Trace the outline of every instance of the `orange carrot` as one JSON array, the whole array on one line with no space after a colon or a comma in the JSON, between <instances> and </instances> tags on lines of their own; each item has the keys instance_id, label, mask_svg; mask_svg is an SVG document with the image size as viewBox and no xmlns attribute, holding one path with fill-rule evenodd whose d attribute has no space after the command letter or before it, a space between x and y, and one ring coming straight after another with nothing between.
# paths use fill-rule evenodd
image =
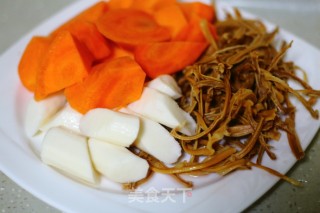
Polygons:
<instances>
[{"instance_id":1,"label":"orange carrot","mask_svg":"<svg viewBox=\"0 0 320 213\"><path fill-rule=\"evenodd\" d=\"M118 45L114 44L113 46L113 50L112 54L110 58L114 59L115 58L126 56L128 56L132 58L134 58L134 56L133 52Z\"/></svg>"},{"instance_id":2,"label":"orange carrot","mask_svg":"<svg viewBox=\"0 0 320 213\"><path fill-rule=\"evenodd\" d=\"M130 8L134 0L110 0L109 2L109 6L110 10L119 9L121 9Z\"/></svg>"},{"instance_id":3,"label":"orange carrot","mask_svg":"<svg viewBox=\"0 0 320 213\"><path fill-rule=\"evenodd\" d=\"M211 22L215 20L215 12L213 6L208 5L200 2L191 2L187 3L179 3L179 5L184 13L188 20L189 20L193 19L190 17L193 16L195 14L202 19L205 19Z\"/></svg>"},{"instance_id":4,"label":"orange carrot","mask_svg":"<svg viewBox=\"0 0 320 213\"><path fill-rule=\"evenodd\" d=\"M50 35L54 36L60 31L67 30L69 27L70 23L71 23L76 20L86 21L88 22L95 23L109 8L108 3L103 1L99 1L99 2L93 5L87 9L83 11L79 14L74 17L70 20L65 23L53 31Z\"/></svg>"},{"instance_id":5,"label":"orange carrot","mask_svg":"<svg viewBox=\"0 0 320 213\"><path fill-rule=\"evenodd\" d=\"M200 24L201 20L199 17L194 17L188 24L181 29L173 39L173 41L184 41L203 42L207 42ZM208 22L208 26L213 38L217 39L217 34L215 26L209 23Z\"/></svg>"},{"instance_id":6,"label":"orange carrot","mask_svg":"<svg viewBox=\"0 0 320 213\"><path fill-rule=\"evenodd\" d=\"M96 61L99 60L106 58L111 54L111 51L109 45L107 41L101 33L99 32L94 24L86 21L76 20L72 22L68 26L67 30L69 30L73 36L86 46L93 56Z\"/></svg>"},{"instance_id":7,"label":"orange carrot","mask_svg":"<svg viewBox=\"0 0 320 213\"><path fill-rule=\"evenodd\" d=\"M147 13L152 14L157 10L161 8L166 6L175 4L176 2L176 0L133 0L133 1L130 8L131 8L143 11Z\"/></svg>"},{"instance_id":8,"label":"orange carrot","mask_svg":"<svg viewBox=\"0 0 320 213\"><path fill-rule=\"evenodd\" d=\"M171 31L172 32L172 36L174 36L179 32L187 25L187 21L180 7L176 4L170 4L172 5L165 6L161 8L154 13L154 17L159 25L168 27Z\"/></svg>"},{"instance_id":9,"label":"orange carrot","mask_svg":"<svg viewBox=\"0 0 320 213\"><path fill-rule=\"evenodd\" d=\"M162 74L172 74L195 62L201 55L208 45L200 26L200 21L206 19L209 23L215 16L213 8L201 3L178 3L174 0L112 0L108 2L100 1L73 18L51 33L47 40L43 37L36 37L31 40L24 53L19 65L19 74L22 82L29 90L34 91L36 100L41 100L52 94L63 90L71 106L83 114L91 109L99 107L114 108L124 106L136 100L140 97L146 77L154 78ZM210 31L215 35L215 28L209 24ZM39 60L31 60L35 58Z\"/></svg>"},{"instance_id":10,"label":"orange carrot","mask_svg":"<svg viewBox=\"0 0 320 213\"><path fill-rule=\"evenodd\" d=\"M131 57L120 57L102 63L95 66L88 77L84 81L74 85L65 89L65 95L68 101L73 108L82 113L86 113L89 110L94 108L103 107L112 109L118 107L124 106L140 98L145 80L145 73L137 63Z\"/></svg>"},{"instance_id":11,"label":"orange carrot","mask_svg":"<svg viewBox=\"0 0 320 213\"><path fill-rule=\"evenodd\" d=\"M142 69L140 65L132 58L128 57L122 57L115 59L105 67L103 68L106 72L108 69L109 77L108 81L109 83L108 89L109 91L103 98L101 103L103 107L109 108L111 109L117 107L122 107L139 99L142 93L144 85L146 74Z\"/></svg>"},{"instance_id":12,"label":"orange carrot","mask_svg":"<svg viewBox=\"0 0 320 213\"><path fill-rule=\"evenodd\" d=\"M152 42L169 40L171 36L168 28L158 25L155 20L152 16L144 12L136 10L130 9L120 9L116 10L111 10L105 13L96 23L99 31L105 36L109 39L120 44L135 45L148 42Z\"/></svg>"},{"instance_id":13,"label":"orange carrot","mask_svg":"<svg viewBox=\"0 0 320 213\"><path fill-rule=\"evenodd\" d=\"M42 60L44 55L45 55L51 41L50 39L46 37L34 36L30 41L27 46L20 60L18 67L18 71L20 79L22 83L28 90L33 91L35 90L36 85L37 73L39 72L40 66Z\"/></svg>"},{"instance_id":14,"label":"orange carrot","mask_svg":"<svg viewBox=\"0 0 320 213\"><path fill-rule=\"evenodd\" d=\"M70 32L66 31L61 31L55 36L48 49L47 53L43 59L40 69L37 76L37 81L35 93L35 99L38 100L44 99L46 97L51 94L61 90L68 86L69 86L83 80L84 77L86 77L90 68L92 60L92 56L88 54L88 50L83 46L77 40L73 38Z\"/></svg>"},{"instance_id":15,"label":"orange carrot","mask_svg":"<svg viewBox=\"0 0 320 213\"><path fill-rule=\"evenodd\" d=\"M200 21L190 21L187 25L182 28L173 39L173 41L185 41L202 42L206 42L206 38L205 38L200 26Z\"/></svg>"},{"instance_id":16,"label":"orange carrot","mask_svg":"<svg viewBox=\"0 0 320 213\"><path fill-rule=\"evenodd\" d=\"M138 46L135 51L135 59L142 67L149 77L154 78L162 74L171 74L181 70L188 65L189 65L196 61L205 49L207 46L207 42L185 42L177 41L175 42L168 42L148 43Z\"/></svg>"},{"instance_id":17,"label":"orange carrot","mask_svg":"<svg viewBox=\"0 0 320 213\"><path fill-rule=\"evenodd\" d=\"M83 20L94 23L106 12L109 10L109 6L107 2L105 1L99 1L99 2L95 4L89 8L85 10L75 17L77 19Z\"/></svg>"}]
</instances>

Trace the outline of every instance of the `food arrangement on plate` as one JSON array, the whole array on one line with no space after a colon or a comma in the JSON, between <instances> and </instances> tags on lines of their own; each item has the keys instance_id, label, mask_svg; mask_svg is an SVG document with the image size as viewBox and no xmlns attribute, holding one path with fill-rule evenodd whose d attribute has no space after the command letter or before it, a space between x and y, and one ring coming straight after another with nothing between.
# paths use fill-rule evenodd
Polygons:
<instances>
[{"instance_id":1,"label":"food arrangement on plate","mask_svg":"<svg viewBox=\"0 0 320 213\"><path fill-rule=\"evenodd\" d=\"M97 3L46 36L34 36L26 48L19 65L19 76L24 86L35 94L27 109L25 127L26 133L43 162L79 180L91 185L99 186L99 178L103 177L123 185L124 189L135 189L150 179L154 173L168 174L184 186L192 188L193 184L186 176L201 176L215 173L223 176L240 169L261 168L296 185L301 183L263 165L263 158L269 157L274 160L282 157L275 155L269 141L279 140L281 134L286 134L292 152L298 160L304 155L295 126L295 107L289 97L293 96L298 99L314 118L318 119L318 111L312 108L320 94L307 83L306 76L299 77L298 72L303 70L290 61L284 60L285 52L290 51L291 41L275 47L276 28L269 33L263 23L258 20L243 18L240 12L235 10L233 15L228 13L224 20L217 20L214 6L196 2L187 3L172 1L123 1L112 0ZM292 89L288 83L290 79L299 84L299 89Z\"/></svg>"}]
</instances>

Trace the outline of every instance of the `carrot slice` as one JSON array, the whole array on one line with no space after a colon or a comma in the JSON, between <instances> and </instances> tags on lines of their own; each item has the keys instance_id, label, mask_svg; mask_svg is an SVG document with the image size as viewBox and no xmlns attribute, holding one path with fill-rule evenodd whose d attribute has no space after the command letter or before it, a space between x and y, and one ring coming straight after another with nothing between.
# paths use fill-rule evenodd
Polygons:
<instances>
[{"instance_id":1,"label":"carrot slice","mask_svg":"<svg viewBox=\"0 0 320 213\"><path fill-rule=\"evenodd\" d=\"M88 22L95 23L105 12L109 10L108 2L100 1L99 2L93 5L87 9L83 11L53 31L50 35L54 36L59 32L64 30L68 30L70 23L71 23L76 20L86 21Z\"/></svg>"},{"instance_id":2,"label":"carrot slice","mask_svg":"<svg viewBox=\"0 0 320 213\"><path fill-rule=\"evenodd\" d=\"M100 33L94 24L86 21L76 20L69 24L68 29L74 37L78 39L79 41L85 45L94 57L95 61L100 60L108 57L111 53L111 51L108 43L104 36Z\"/></svg>"},{"instance_id":3,"label":"carrot slice","mask_svg":"<svg viewBox=\"0 0 320 213\"><path fill-rule=\"evenodd\" d=\"M35 93L35 99L38 100L44 99L46 97L51 94L61 90L68 86L69 86L83 80L84 77L86 77L90 68L92 60L92 56L88 54L88 50L84 47L76 40L72 36L70 32L66 31L61 31L53 40L49 47L46 55L43 59L39 72L37 76L37 81Z\"/></svg>"},{"instance_id":4,"label":"carrot slice","mask_svg":"<svg viewBox=\"0 0 320 213\"><path fill-rule=\"evenodd\" d=\"M181 29L172 40L175 41L184 41L203 42L207 42L200 24L201 20L198 18L194 18L196 19L191 20L188 24ZM213 38L217 39L218 38L215 26L209 23L208 22L208 26Z\"/></svg>"},{"instance_id":5,"label":"carrot slice","mask_svg":"<svg viewBox=\"0 0 320 213\"><path fill-rule=\"evenodd\" d=\"M137 45L143 43L169 40L171 38L170 31L168 28L158 25L155 20L152 16L144 12L136 10L130 9L119 9L117 10L111 10L105 13L96 23L99 31L105 36L111 40L118 43L130 45Z\"/></svg>"},{"instance_id":6,"label":"carrot slice","mask_svg":"<svg viewBox=\"0 0 320 213\"><path fill-rule=\"evenodd\" d=\"M133 50L125 48L125 47L118 45L114 43L111 43L111 55L107 58L99 62L100 63L104 63L104 62L112 60L117 58L124 57L129 57L133 59L134 59L134 55Z\"/></svg>"},{"instance_id":7,"label":"carrot slice","mask_svg":"<svg viewBox=\"0 0 320 213\"><path fill-rule=\"evenodd\" d=\"M94 23L106 12L109 10L109 6L107 2L103 1L100 1L98 2L82 12L74 18L78 19L83 20Z\"/></svg>"},{"instance_id":8,"label":"carrot slice","mask_svg":"<svg viewBox=\"0 0 320 213\"><path fill-rule=\"evenodd\" d=\"M169 28L171 30L172 34L172 36L174 36L179 32L187 25L187 21L180 7L176 4L173 4L163 7L155 12L154 15L154 16L156 20L161 26L165 26Z\"/></svg>"},{"instance_id":9,"label":"carrot slice","mask_svg":"<svg viewBox=\"0 0 320 213\"><path fill-rule=\"evenodd\" d=\"M161 8L166 6L175 4L176 2L176 0L147 0L149 1L143 0L134 0L132 3L131 8L140 10L150 14L152 14L157 10Z\"/></svg>"},{"instance_id":10,"label":"carrot slice","mask_svg":"<svg viewBox=\"0 0 320 213\"><path fill-rule=\"evenodd\" d=\"M213 6L208 5L200 2L188 2L184 3L179 3L179 5L184 13L188 20L191 20L193 15L195 14L202 19L205 19L211 22L215 20L215 12Z\"/></svg>"},{"instance_id":11,"label":"carrot slice","mask_svg":"<svg viewBox=\"0 0 320 213\"><path fill-rule=\"evenodd\" d=\"M175 42L167 42L149 43L138 46L135 51L135 57L136 61L140 64L149 77L154 78L162 74L171 74L181 70L185 67L193 63L200 56L207 46L207 42L185 42L177 41Z\"/></svg>"},{"instance_id":12,"label":"carrot slice","mask_svg":"<svg viewBox=\"0 0 320 213\"><path fill-rule=\"evenodd\" d=\"M22 56L18 66L18 71L20 79L23 85L30 91L34 91L36 86L36 82L38 71L39 73L40 65L42 60L44 55L45 55L51 41L50 39L46 37L34 36L30 41L27 46Z\"/></svg>"},{"instance_id":13,"label":"carrot slice","mask_svg":"<svg viewBox=\"0 0 320 213\"><path fill-rule=\"evenodd\" d=\"M113 46L113 52L111 58L116 58L121 57L128 56L132 58L134 58L134 56L133 52L129 50L115 44Z\"/></svg>"},{"instance_id":14,"label":"carrot slice","mask_svg":"<svg viewBox=\"0 0 320 213\"><path fill-rule=\"evenodd\" d=\"M144 72L138 64L130 57L120 57L102 63L95 66L88 77L84 81L74 85L65 89L65 96L72 107L81 113L85 113L89 110L94 108L101 107L113 109L114 108L124 106L140 98L142 91L146 74Z\"/></svg>"},{"instance_id":15,"label":"carrot slice","mask_svg":"<svg viewBox=\"0 0 320 213\"><path fill-rule=\"evenodd\" d=\"M109 3L109 7L111 10L118 9L122 9L131 7L132 4L134 0L110 0Z\"/></svg>"},{"instance_id":16,"label":"carrot slice","mask_svg":"<svg viewBox=\"0 0 320 213\"><path fill-rule=\"evenodd\" d=\"M196 20L189 22L187 25L182 28L172 40L175 41L185 41L202 42L206 42L206 39L201 29L200 25L200 21Z\"/></svg>"}]
</instances>

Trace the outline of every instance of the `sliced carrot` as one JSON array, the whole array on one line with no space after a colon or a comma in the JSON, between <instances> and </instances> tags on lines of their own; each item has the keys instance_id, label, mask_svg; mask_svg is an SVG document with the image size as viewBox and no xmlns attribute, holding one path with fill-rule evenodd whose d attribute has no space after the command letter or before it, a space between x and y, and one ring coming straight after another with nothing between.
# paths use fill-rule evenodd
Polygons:
<instances>
[{"instance_id":1,"label":"sliced carrot","mask_svg":"<svg viewBox=\"0 0 320 213\"><path fill-rule=\"evenodd\" d=\"M113 47L113 52L111 58L117 58L127 56L133 58L134 58L134 56L133 52L118 45L114 44Z\"/></svg>"},{"instance_id":2,"label":"sliced carrot","mask_svg":"<svg viewBox=\"0 0 320 213\"><path fill-rule=\"evenodd\" d=\"M152 16L144 12L136 10L130 9L120 9L116 10L111 10L105 13L96 23L99 31L105 36L109 39L115 42L123 44L132 45L137 45L143 43L169 40L171 38L170 31L168 28L158 25L155 20Z\"/></svg>"},{"instance_id":3,"label":"sliced carrot","mask_svg":"<svg viewBox=\"0 0 320 213\"><path fill-rule=\"evenodd\" d=\"M142 93L144 85L146 74L142 69L140 65L132 58L128 57L121 57L116 59L115 59L105 67L103 68L105 71L108 70L109 76L109 82L108 93L103 96L101 104L102 104L102 107L110 108L111 109L117 107L122 107L139 99Z\"/></svg>"},{"instance_id":4,"label":"sliced carrot","mask_svg":"<svg viewBox=\"0 0 320 213\"><path fill-rule=\"evenodd\" d=\"M134 54L132 49L128 49L122 46L118 45L114 43L111 43L111 55L107 58L99 62L97 65L100 63L103 63L107 61L113 60L117 58L124 57L129 57L133 59L134 59Z\"/></svg>"},{"instance_id":5,"label":"sliced carrot","mask_svg":"<svg viewBox=\"0 0 320 213\"><path fill-rule=\"evenodd\" d=\"M172 5L165 6L161 8L154 13L154 17L159 25L168 27L171 31L172 32L172 36L177 36L175 35L183 29L187 24L187 21L180 7L176 4L170 4Z\"/></svg>"},{"instance_id":6,"label":"sliced carrot","mask_svg":"<svg viewBox=\"0 0 320 213\"><path fill-rule=\"evenodd\" d=\"M109 8L108 2L104 1L100 1L98 2L89 8L85 10L75 17L77 19L83 20L94 23L106 12L110 9Z\"/></svg>"},{"instance_id":7,"label":"sliced carrot","mask_svg":"<svg viewBox=\"0 0 320 213\"><path fill-rule=\"evenodd\" d=\"M35 90L36 84L37 74L39 71L41 62L42 62L43 57L46 53L48 48L51 41L50 39L46 37L34 36L30 41L27 46L20 60L18 67L18 71L20 79L22 83L28 90L33 91Z\"/></svg>"},{"instance_id":8,"label":"sliced carrot","mask_svg":"<svg viewBox=\"0 0 320 213\"><path fill-rule=\"evenodd\" d=\"M211 22L215 20L215 12L213 6L208 5L200 2L185 2L183 3L179 3L179 5L184 13L188 20L189 20L193 19L190 17L194 15L194 14L198 15L201 19L205 19Z\"/></svg>"},{"instance_id":9,"label":"sliced carrot","mask_svg":"<svg viewBox=\"0 0 320 213\"><path fill-rule=\"evenodd\" d=\"M91 65L92 60L92 56L88 54L88 50L79 42L75 39L73 37L70 32L66 31L61 31L55 36L48 49L47 53L43 59L39 72L37 76L37 81L35 93L35 99L38 100L44 99L46 97L51 94L61 90L68 86L69 86L83 80L83 78L87 76Z\"/></svg>"},{"instance_id":10,"label":"sliced carrot","mask_svg":"<svg viewBox=\"0 0 320 213\"><path fill-rule=\"evenodd\" d=\"M142 91L146 74L144 72L138 64L130 57L119 57L121 58L116 58L95 66L88 77L84 81L74 85L65 89L65 94L68 101L73 108L82 113L86 113L88 110L99 107L109 108L112 109L118 107L124 106L140 98Z\"/></svg>"},{"instance_id":11,"label":"sliced carrot","mask_svg":"<svg viewBox=\"0 0 320 213\"><path fill-rule=\"evenodd\" d=\"M203 52L207 46L207 42L185 42L178 41L174 42L167 42L149 43L138 46L135 51L135 59L142 67L149 77L154 78L162 74L171 74L181 70L185 67L195 62Z\"/></svg>"},{"instance_id":12,"label":"sliced carrot","mask_svg":"<svg viewBox=\"0 0 320 213\"><path fill-rule=\"evenodd\" d=\"M194 15L190 17L191 19L187 25L183 28L177 34L173 39L175 41L186 41L203 42L207 42L206 37L205 39L204 33L201 27L201 26L200 22L204 20L202 19L196 15ZM217 35L215 26L209 23L208 22L208 26L213 38L217 39L218 36Z\"/></svg>"},{"instance_id":13,"label":"sliced carrot","mask_svg":"<svg viewBox=\"0 0 320 213\"><path fill-rule=\"evenodd\" d=\"M131 7L131 8L139 10L146 12L150 14L152 14L157 10L163 7L170 5L172 5L176 3L176 0L140 0L133 0Z\"/></svg>"},{"instance_id":14,"label":"sliced carrot","mask_svg":"<svg viewBox=\"0 0 320 213\"><path fill-rule=\"evenodd\" d=\"M69 28L70 23L71 23L76 20L86 21L88 22L95 23L109 8L108 3L104 1L99 1L99 2L93 5L87 9L83 11L56 29L51 33L52 36L56 35L59 31L66 30Z\"/></svg>"},{"instance_id":15,"label":"sliced carrot","mask_svg":"<svg viewBox=\"0 0 320 213\"><path fill-rule=\"evenodd\" d=\"M199 3L178 3L174 0L110 0L110 3L100 1L67 22L53 32L47 40L43 37L35 38L31 40L19 64L19 74L22 82L29 90L34 91L36 100L41 100L54 93L63 90L71 106L83 114L93 108L102 107L111 108L122 107L136 100L140 97L147 73L149 77L154 78L162 74L169 74L174 73L195 62L201 55L208 45L204 37L199 22L203 19L210 21L214 19L214 10L209 6ZM97 65L92 68L93 64Z\"/></svg>"},{"instance_id":16,"label":"sliced carrot","mask_svg":"<svg viewBox=\"0 0 320 213\"><path fill-rule=\"evenodd\" d=\"M108 43L104 36L99 32L94 24L86 21L76 20L72 22L68 26L67 30L69 30L73 36L79 40L79 41L85 45L94 57L95 60L101 60L108 57L111 53L111 51Z\"/></svg>"},{"instance_id":17,"label":"sliced carrot","mask_svg":"<svg viewBox=\"0 0 320 213\"><path fill-rule=\"evenodd\" d=\"M109 3L109 7L111 10L118 9L130 8L134 0L110 0Z\"/></svg>"},{"instance_id":18,"label":"sliced carrot","mask_svg":"<svg viewBox=\"0 0 320 213\"><path fill-rule=\"evenodd\" d=\"M206 42L206 38L205 38L200 26L200 22L198 21L190 21L185 27L181 29L181 31L177 33L177 34L173 39L173 41L184 41L201 42Z\"/></svg>"}]
</instances>

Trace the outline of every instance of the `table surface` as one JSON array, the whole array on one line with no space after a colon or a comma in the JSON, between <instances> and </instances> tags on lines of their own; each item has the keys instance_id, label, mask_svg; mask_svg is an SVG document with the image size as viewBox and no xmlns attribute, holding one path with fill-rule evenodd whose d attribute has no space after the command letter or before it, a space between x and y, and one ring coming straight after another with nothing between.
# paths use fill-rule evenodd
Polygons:
<instances>
[{"instance_id":1,"label":"table surface","mask_svg":"<svg viewBox=\"0 0 320 213\"><path fill-rule=\"evenodd\" d=\"M265 194L246 210L246 212L320 212L320 171L318 163L320 160L320 133L319 130L306 152L306 157L295 165L288 174L291 177L304 181L304 186L300 188L295 187L285 182L280 181ZM320 48L320 0L314 0L305 1L299 0L277 0L225 0L226 2L264 18L293 33L304 39L316 47ZM0 5L0 55L16 41L33 28L39 24L45 19L51 16L61 9L75 1L76 0L63 1L65 0L33 0L29 1L21 0L1 0ZM12 181L4 174L0 171L0 212L39 212L43 213L60 211L48 205L32 195L20 187Z\"/></svg>"}]
</instances>

